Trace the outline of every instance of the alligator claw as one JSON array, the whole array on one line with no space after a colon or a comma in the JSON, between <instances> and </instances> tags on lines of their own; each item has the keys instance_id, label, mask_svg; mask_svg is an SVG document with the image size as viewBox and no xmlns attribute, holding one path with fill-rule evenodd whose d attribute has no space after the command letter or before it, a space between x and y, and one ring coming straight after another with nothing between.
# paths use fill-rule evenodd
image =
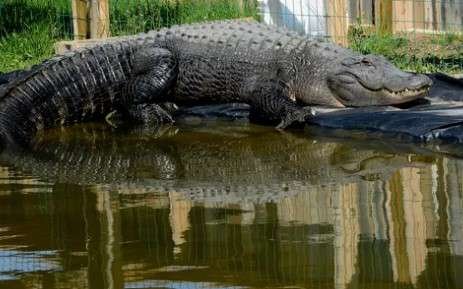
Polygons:
<instances>
[{"instance_id":1,"label":"alligator claw","mask_svg":"<svg viewBox=\"0 0 463 289\"><path fill-rule=\"evenodd\" d=\"M129 112L130 117L135 123L142 124L146 126L156 127L162 124L172 124L175 122L171 115L160 106L157 104L152 103L148 104L144 104L136 105L132 106Z\"/></svg>"},{"instance_id":2,"label":"alligator claw","mask_svg":"<svg viewBox=\"0 0 463 289\"><path fill-rule=\"evenodd\" d=\"M314 116L315 116L315 111L310 107L304 107L304 108L293 111L287 114L282 120L276 127L276 129L281 130L285 129L290 126L297 124L301 125L305 124L308 119Z\"/></svg>"},{"instance_id":3,"label":"alligator claw","mask_svg":"<svg viewBox=\"0 0 463 289\"><path fill-rule=\"evenodd\" d=\"M160 105L162 109L163 109L171 115L178 111L179 109L179 108L175 103L171 102L165 102Z\"/></svg>"},{"instance_id":4,"label":"alligator claw","mask_svg":"<svg viewBox=\"0 0 463 289\"><path fill-rule=\"evenodd\" d=\"M121 113L117 110L114 110L112 111L106 115L105 120L107 124L115 128L118 128L123 122L123 117Z\"/></svg>"}]
</instances>

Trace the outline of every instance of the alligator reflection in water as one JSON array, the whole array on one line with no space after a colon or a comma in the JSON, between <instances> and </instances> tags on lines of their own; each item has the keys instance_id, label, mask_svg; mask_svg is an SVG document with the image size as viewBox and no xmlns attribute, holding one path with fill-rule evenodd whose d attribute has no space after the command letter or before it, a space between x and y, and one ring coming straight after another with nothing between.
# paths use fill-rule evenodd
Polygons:
<instances>
[{"instance_id":1,"label":"alligator reflection in water","mask_svg":"<svg viewBox=\"0 0 463 289\"><path fill-rule=\"evenodd\" d=\"M166 135L156 139L105 134L105 130L94 128L86 132L69 131L69 139L64 132L38 145L34 154L2 155L4 166L0 194L0 288L157 288L198 287L205 288L253 287L398 288L414 286L421 288L463 288L463 204L462 181L463 163L459 160L436 155L423 156L414 153L385 151L362 148L357 144L345 144L295 135L277 133L270 129L239 125L222 131L215 127L196 129L182 128L182 133Z\"/></svg>"},{"instance_id":2,"label":"alligator reflection in water","mask_svg":"<svg viewBox=\"0 0 463 289\"><path fill-rule=\"evenodd\" d=\"M376 149L361 149L351 146L319 139L313 140L302 135L283 133L267 128L243 124L231 125L219 125L213 123L200 129L184 126L180 134L167 130L159 137L148 137L142 132L127 136L109 133L106 127L98 126L83 126L47 135L47 139L37 143L32 151L21 154L4 152L0 158L6 165L16 167L23 172L28 172L44 180L85 185L90 184L110 185L113 189L122 188L122 192L126 192L129 185L130 191L163 192L184 192L194 199L207 198L210 202L215 196L220 201L242 200L243 198L268 200L293 194L312 186L349 183L358 178L386 178L400 167L422 165L419 159L426 160L426 157L381 152Z\"/></svg>"}]
</instances>

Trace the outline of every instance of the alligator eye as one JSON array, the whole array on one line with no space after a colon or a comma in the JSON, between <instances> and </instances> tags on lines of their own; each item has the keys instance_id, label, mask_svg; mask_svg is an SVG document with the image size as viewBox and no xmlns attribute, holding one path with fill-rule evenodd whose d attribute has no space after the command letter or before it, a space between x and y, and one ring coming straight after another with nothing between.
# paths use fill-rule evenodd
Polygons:
<instances>
[{"instance_id":1,"label":"alligator eye","mask_svg":"<svg viewBox=\"0 0 463 289\"><path fill-rule=\"evenodd\" d=\"M372 66L373 65L371 61L365 58L361 60L361 63L368 66Z\"/></svg>"}]
</instances>

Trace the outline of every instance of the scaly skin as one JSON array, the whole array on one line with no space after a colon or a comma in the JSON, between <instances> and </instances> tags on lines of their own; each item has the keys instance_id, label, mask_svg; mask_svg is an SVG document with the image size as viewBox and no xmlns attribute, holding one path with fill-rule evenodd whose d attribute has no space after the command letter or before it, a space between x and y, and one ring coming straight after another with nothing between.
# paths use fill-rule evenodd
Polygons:
<instances>
[{"instance_id":1,"label":"scaly skin","mask_svg":"<svg viewBox=\"0 0 463 289\"><path fill-rule=\"evenodd\" d=\"M152 92L162 93L170 86L173 79L170 71L175 67L170 56L164 54L165 50L153 46L144 39L139 38L131 40L124 40L74 53L68 56L56 58L23 73L22 77L10 83L0 91L0 132L2 136L2 141L7 144L27 144L38 130L73 123L101 119L111 111L127 104L137 106L150 102L151 97L157 97ZM157 84L164 85L159 90Z\"/></svg>"},{"instance_id":2,"label":"scaly skin","mask_svg":"<svg viewBox=\"0 0 463 289\"><path fill-rule=\"evenodd\" d=\"M4 143L18 143L27 145L36 132L45 128L98 119L114 115L151 125L172 121L171 115L157 104L167 101L185 104L236 102L249 103L258 117L283 128L296 122L305 122L312 112L297 105L295 101L308 105L318 104L339 107L347 106L386 105L408 101L422 96L431 84L427 77L403 72L395 68L382 58L373 56L361 56L335 45L308 40L293 33L252 22L226 21L175 27L133 36L110 39L107 43L51 59L24 72L20 72L18 78L0 87L0 134Z\"/></svg>"},{"instance_id":3,"label":"scaly skin","mask_svg":"<svg viewBox=\"0 0 463 289\"><path fill-rule=\"evenodd\" d=\"M113 134L109 129L102 126L90 126L74 127L48 133L43 139L39 137L31 149L22 153L11 153L7 151L0 154L0 163L7 166L17 174L31 175L45 181L86 185L109 184L123 193L148 192L164 193L171 192L180 192L194 199L217 200L223 202L239 202L245 199L263 202L303 192L320 190L320 187L353 183L370 176L386 180L400 168L417 165L409 161L413 154L381 151L378 145L362 148L362 143L356 143L353 150L344 142L314 141L292 134L281 133L261 127L251 128L247 125L231 125L218 124L205 126L192 132L188 128L179 133L168 131L169 135L157 138L148 133L133 132L126 133L122 136Z\"/></svg>"}]
</instances>

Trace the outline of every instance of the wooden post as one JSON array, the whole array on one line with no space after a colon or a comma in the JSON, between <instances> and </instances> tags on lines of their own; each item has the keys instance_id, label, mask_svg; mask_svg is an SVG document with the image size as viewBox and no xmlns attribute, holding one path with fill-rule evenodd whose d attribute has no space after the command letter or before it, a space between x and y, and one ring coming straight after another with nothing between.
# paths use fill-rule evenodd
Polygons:
<instances>
[{"instance_id":1,"label":"wooden post","mask_svg":"<svg viewBox=\"0 0 463 289\"><path fill-rule=\"evenodd\" d=\"M377 30L380 35L388 34L392 34L392 23L393 25L392 18L392 0L375 0L375 8L376 20L375 22L377 26Z\"/></svg>"},{"instance_id":2,"label":"wooden post","mask_svg":"<svg viewBox=\"0 0 463 289\"><path fill-rule=\"evenodd\" d=\"M109 5L108 0L90 0L90 10L89 14L90 26L90 38L105 38L109 37L110 33Z\"/></svg>"},{"instance_id":3,"label":"wooden post","mask_svg":"<svg viewBox=\"0 0 463 289\"><path fill-rule=\"evenodd\" d=\"M80 40L88 38L88 0L72 0L72 15L73 19L74 39L76 40Z\"/></svg>"},{"instance_id":4,"label":"wooden post","mask_svg":"<svg viewBox=\"0 0 463 289\"><path fill-rule=\"evenodd\" d=\"M328 0L327 9L326 7L327 13L331 17L328 17L327 24L329 34L333 41L338 44L343 46L347 46L347 41L349 21L348 8L347 0Z\"/></svg>"},{"instance_id":5,"label":"wooden post","mask_svg":"<svg viewBox=\"0 0 463 289\"><path fill-rule=\"evenodd\" d=\"M393 6L393 13L395 22L393 24L393 32L406 32L410 31L414 29L414 10L415 1L411 1L405 0L407 1L394 1ZM379 22L377 27L379 29Z\"/></svg>"},{"instance_id":6,"label":"wooden post","mask_svg":"<svg viewBox=\"0 0 463 289\"><path fill-rule=\"evenodd\" d=\"M413 22L413 29L427 29L426 23L425 20L426 15L425 14L425 5L426 5L428 1L413 1Z\"/></svg>"}]
</instances>

